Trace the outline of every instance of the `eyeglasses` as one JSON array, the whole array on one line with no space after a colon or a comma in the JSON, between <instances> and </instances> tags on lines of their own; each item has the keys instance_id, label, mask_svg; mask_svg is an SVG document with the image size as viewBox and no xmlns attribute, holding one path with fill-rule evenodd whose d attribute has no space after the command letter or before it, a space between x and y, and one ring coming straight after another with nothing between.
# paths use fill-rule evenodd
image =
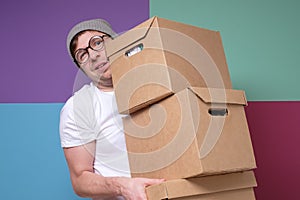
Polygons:
<instances>
[{"instance_id":1,"label":"eyeglasses","mask_svg":"<svg viewBox=\"0 0 300 200\"><path fill-rule=\"evenodd\" d=\"M106 37L110 37L107 35L103 35L101 36L94 36L89 40L89 44L88 47L84 48L81 48L75 51L75 59L78 63L83 64L87 62L89 60L90 56L88 52L88 48L90 48L95 51L99 51L103 49L104 45L104 38Z\"/></svg>"}]
</instances>

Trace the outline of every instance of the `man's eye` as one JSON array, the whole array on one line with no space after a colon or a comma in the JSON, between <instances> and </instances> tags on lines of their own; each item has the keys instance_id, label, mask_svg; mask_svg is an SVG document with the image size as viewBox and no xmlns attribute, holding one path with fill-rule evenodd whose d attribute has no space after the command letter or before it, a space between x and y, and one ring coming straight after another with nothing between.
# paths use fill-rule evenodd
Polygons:
<instances>
[{"instance_id":1,"label":"man's eye","mask_svg":"<svg viewBox=\"0 0 300 200\"><path fill-rule=\"evenodd\" d=\"M81 60L86 59L84 58L88 57L88 53L86 52L82 52L80 55Z\"/></svg>"},{"instance_id":2,"label":"man's eye","mask_svg":"<svg viewBox=\"0 0 300 200\"><path fill-rule=\"evenodd\" d=\"M101 38L96 38L92 41L91 46L91 47L96 49L102 46L102 42L103 42Z\"/></svg>"},{"instance_id":3,"label":"man's eye","mask_svg":"<svg viewBox=\"0 0 300 200\"><path fill-rule=\"evenodd\" d=\"M95 41L95 46L97 46L101 45L102 42L98 41L96 43Z\"/></svg>"},{"instance_id":4,"label":"man's eye","mask_svg":"<svg viewBox=\"0 0 300 200\"><path fill-rule=\"evenodd\" d=\"M88 58L88 54L87 51L81 51L77 53L76 58L79 62L83 62L84 61Z\"/></svg>"}]
</instances>

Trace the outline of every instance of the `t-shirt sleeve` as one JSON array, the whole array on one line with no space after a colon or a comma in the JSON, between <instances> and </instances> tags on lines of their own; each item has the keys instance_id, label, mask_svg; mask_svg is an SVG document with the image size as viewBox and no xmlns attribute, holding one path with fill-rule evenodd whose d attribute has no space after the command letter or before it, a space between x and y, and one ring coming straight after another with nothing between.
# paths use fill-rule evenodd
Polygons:
<instances>
[{"instance_id":1,"label":"t-shirt sleeve","mask_svg":"<svg viewBox=\"0 0 300 200\"><path fill-rule=\"evenodd\" d=\"M73 95L66 103L63 107L60 114L60 123L59 127L60 131L60 139L62 147L72 147L86 144L96 139L95 128L95 121L94 119L92 102L87 101L88 98L81 101L81 98L75 98Z\"/></svg>"}]
</instances>

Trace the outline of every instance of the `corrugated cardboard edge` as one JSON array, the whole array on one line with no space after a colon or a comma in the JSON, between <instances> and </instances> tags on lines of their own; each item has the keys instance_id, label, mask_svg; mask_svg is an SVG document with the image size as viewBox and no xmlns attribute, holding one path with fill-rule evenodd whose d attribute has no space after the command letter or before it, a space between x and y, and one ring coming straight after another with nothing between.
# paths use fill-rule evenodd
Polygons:
<instances>
[{"instance_id":1,"label":"corrugated cardboard edge","mask_svg":"<svg viewBox=\"0 0 300 200\"><path fill-rule=\"evenodd\" d=\"M246 171L244 172L239 172L228 174L221 175L209 176L198 178L183 179L179 179L167 181L158 185L151 186L146 189L148 200L157 200L169 198L169 199L174 198L197 195L213 193L217 192L248 188L256 187L257 185L255 177L253 171Z\"/></svg>"},{"instance_id":2,"label":"corrugated cardboard edge","mask_svg":"<svg viewBox=\"0 0 300 200\"><path fill-rule=\"evenodd\" d=\"M125 108L121 107L119 108L119 112L120 114L124 114L129 115L127 114L132 114L137 111L141 110L141 109L153 104L174 94L173 92L169 92L167 93L166 93L162 95L158 96L154 99L149 100L132 107L128 109L128 107L123 107ZM119 105L121 105L120 103Z\"/></svg>"},{"instance_id":3,"label":"corrugated cardboard edge","mask_svg":"<svg viewBox=\"0 0 300 200\"><path fill-rule=\"evenodd\" d=\"M148 200L156 200L167 199L168 197L168 193L166 185L166 183L160 183L162 184L147 187L146 189L147 197Z\"/></svg>"},{"instance_id":4,"label":"corrugated cardboard edge","mask_svg":"<svg viewBox=\"0 0 300 200\"><path fill-rule=\"evenodd\" d=\"M215 88L209 88L193 87L189 87L190 90L201 99L206 103L223 103L232 104L247 105L247 102L245 92L242 90L227 89Z\"/></svg>"}]
</instances>

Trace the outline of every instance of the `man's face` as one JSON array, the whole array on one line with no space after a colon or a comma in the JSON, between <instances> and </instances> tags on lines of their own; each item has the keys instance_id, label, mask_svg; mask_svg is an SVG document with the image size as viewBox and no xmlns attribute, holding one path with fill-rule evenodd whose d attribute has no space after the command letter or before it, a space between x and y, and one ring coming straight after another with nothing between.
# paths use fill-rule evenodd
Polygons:
<instances>
[{"instance_id":1,"label":"man's face","mask_svg":"<svg viewBox=\"0 0 300 200\"><path fill-rule=\"evenodd\" d=\"M100 50L96 51L90 48L87 48L88 54L89 54L89 58L86 63L80 64L80 67L84 72L97 86L112 87L112 82L110 66L108 61L107 58L104 47ZM79 49L84 49L89 46L89 42L92 37L97 36L101 36L106 35L102 33L97 31L88 31L78 37L77 46L75 50L75 52ZM104 40L109 39L111 39L108 37L104 37Z\"/></svg>"}]
</instances>

